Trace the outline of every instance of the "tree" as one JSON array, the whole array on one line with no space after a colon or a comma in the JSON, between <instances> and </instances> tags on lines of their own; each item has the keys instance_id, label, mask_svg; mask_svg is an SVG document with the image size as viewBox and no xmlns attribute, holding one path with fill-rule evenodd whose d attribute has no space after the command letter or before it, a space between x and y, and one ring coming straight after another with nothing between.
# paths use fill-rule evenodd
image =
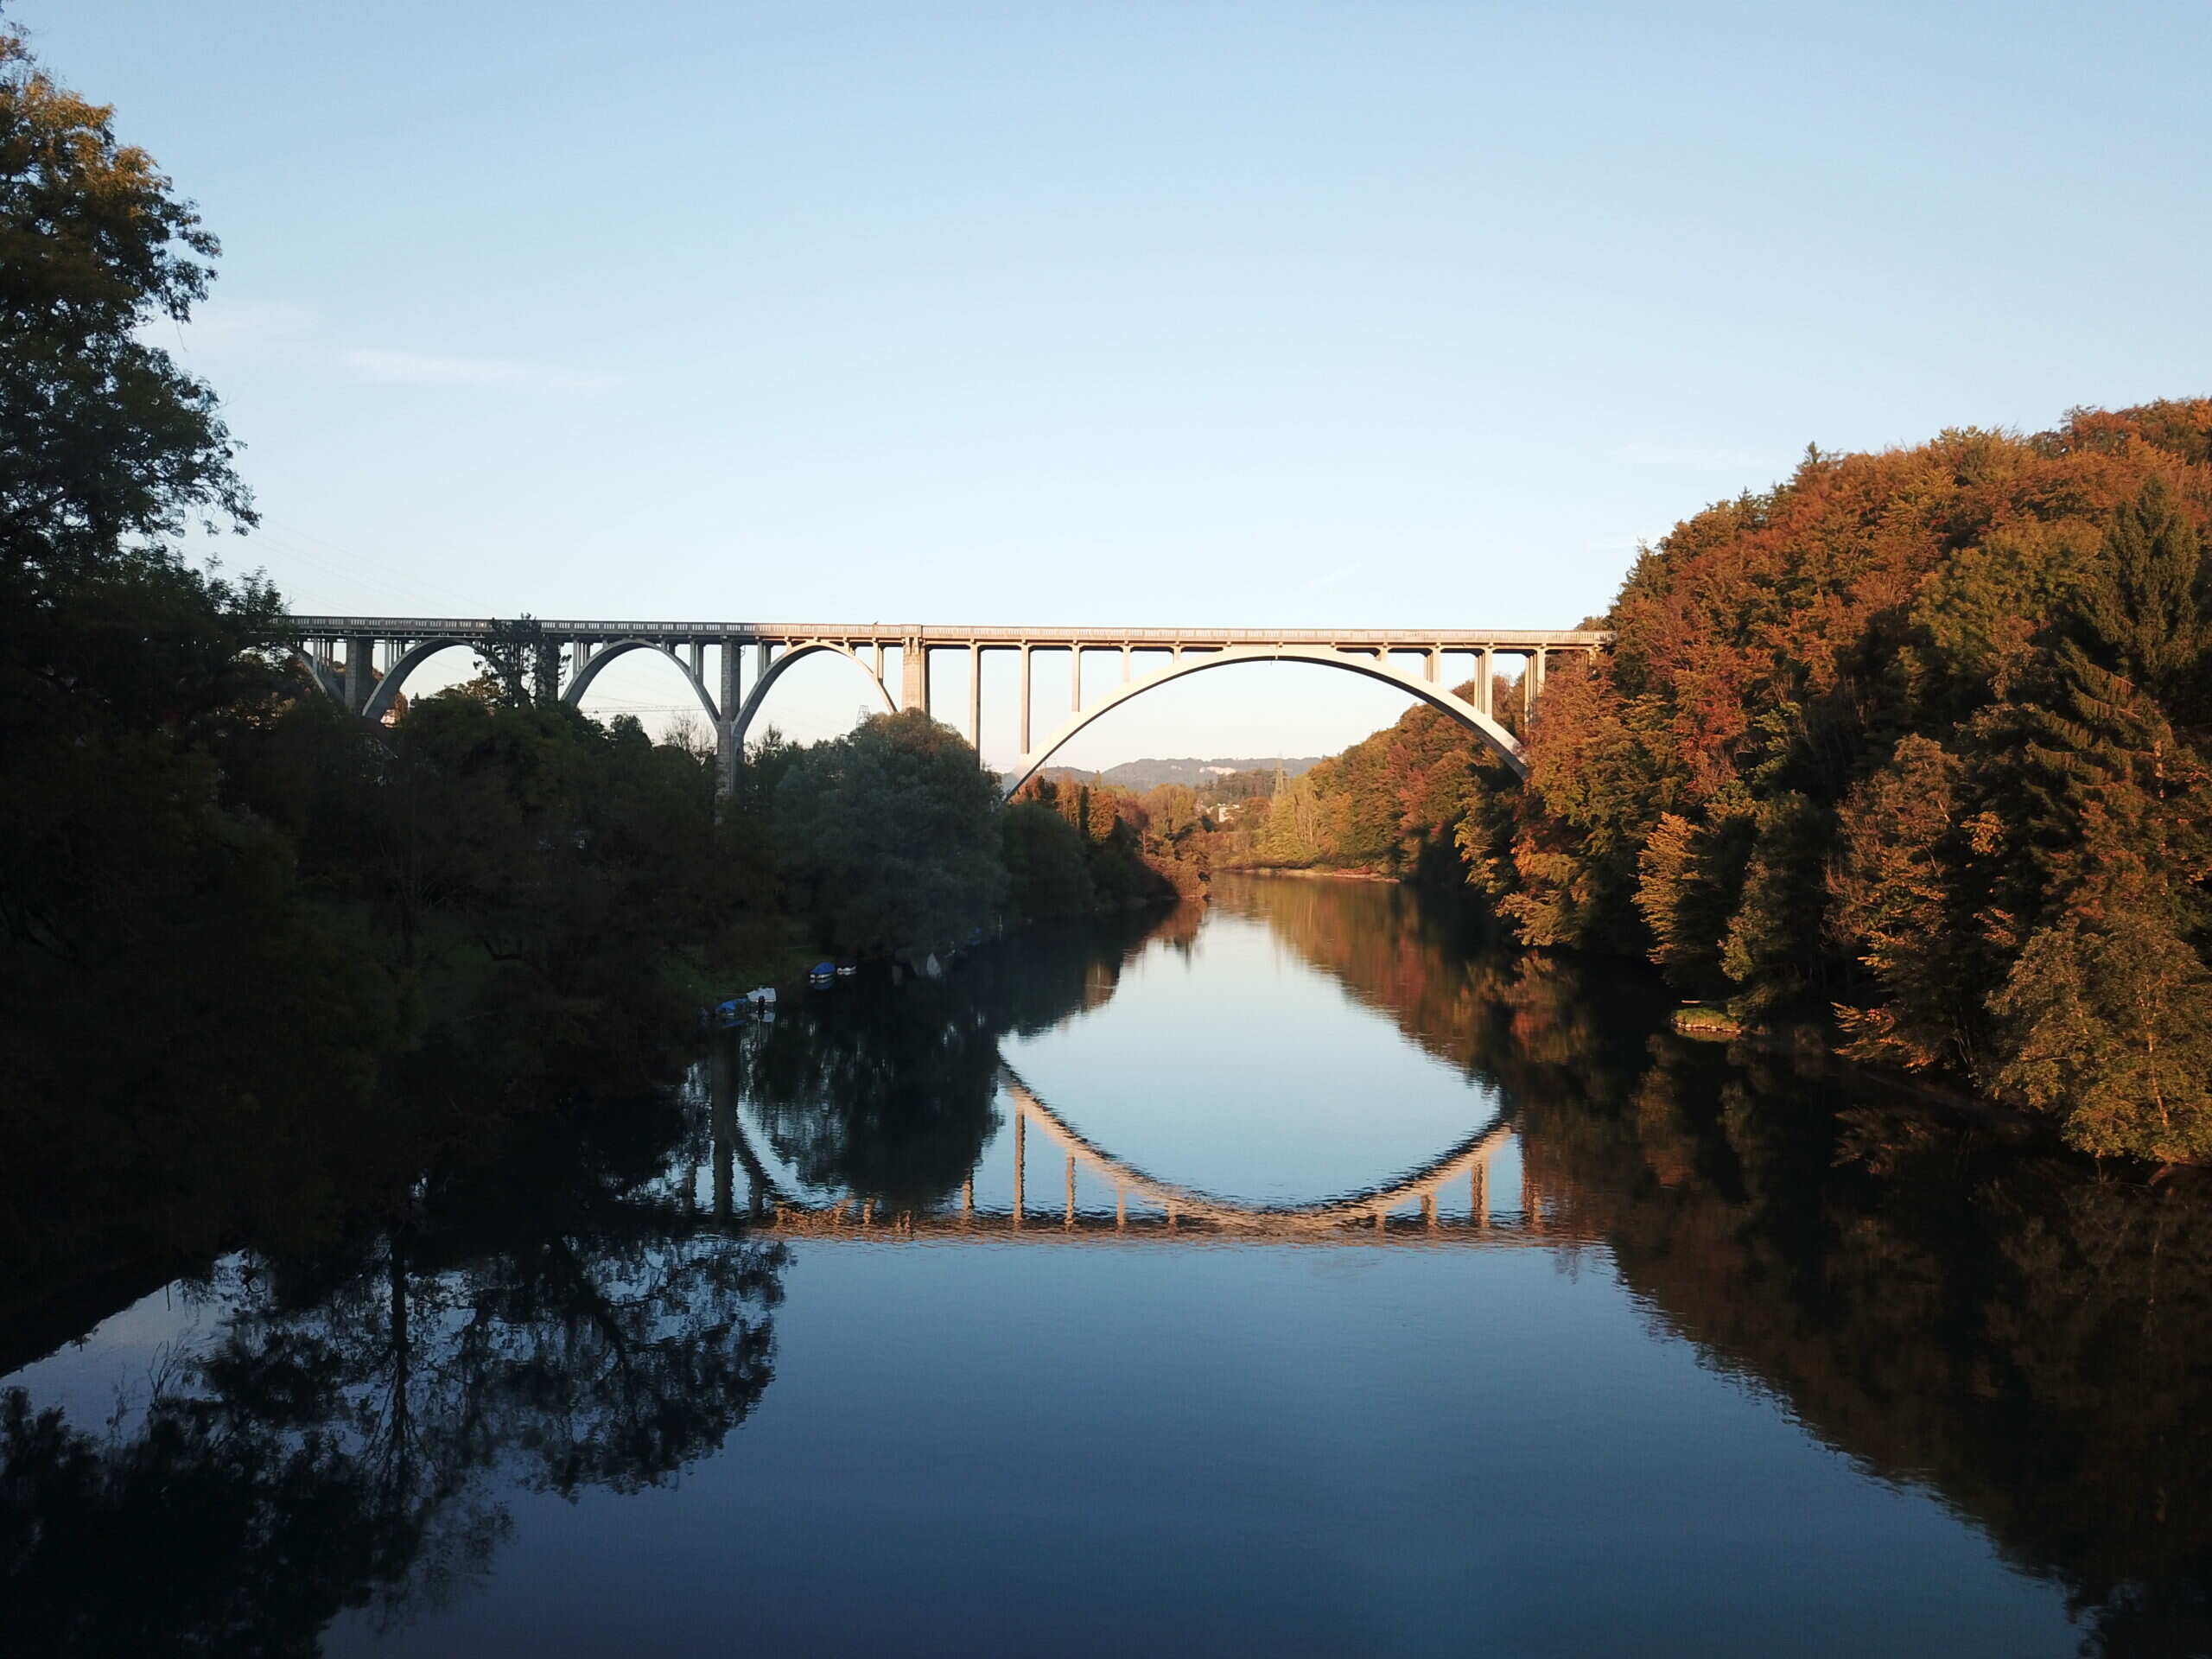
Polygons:
<instances>
[{"instance_id":1,"label":"tree","mask_svg":"<svg viewBox=\"0 0 2212 1659\"><path fill-rule=\"evenodd\" d=\"M110 111L57 86L31 59L22 36L0 24L0 580L8 585L0 610L107 567L126 554L165 559L165 544L193 522L251 524L251 500L232 468L233 448L212 392L141 334L156 315L181 323L207 293L218 245L143 150L116 141Z\"/></svg>"},{"instance_id":2,"label":"tree","mask_svg":"<svg viewBox=\"0 0 2212 1659\"><path fill-rule=\"evenodd\" d=\"M959 734L917 710L871 717L848 736L792 753L773 794L773 819L796 901L822 941L842 951L879 953L960 941L996 915L1006 897L998 785Z\"/></svg>"}]
</instances>

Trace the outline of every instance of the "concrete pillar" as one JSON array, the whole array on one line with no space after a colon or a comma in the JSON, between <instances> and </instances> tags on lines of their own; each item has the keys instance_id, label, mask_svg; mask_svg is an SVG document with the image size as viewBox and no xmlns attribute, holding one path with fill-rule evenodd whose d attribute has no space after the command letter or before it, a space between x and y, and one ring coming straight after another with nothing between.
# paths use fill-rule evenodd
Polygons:
<instances>
[{"instance_id":1,"label":"concrete pillar","mask_svg":"<svg viewBox=\"0 0 2212 1659\"><path fill-rule=\"evenodd\" d=\"M344 696L348 711L356 714L362 712L372 688L371 662L375 643L369 635L349 636L346 642L346 658L343 682Z\"/></svg>"},{"instance_id":2,"label":"concrete pillar","mask_svg":"<svg viewBox=\"0 0 2212 1659\"><path fill-rule=\"evenodd\" d=\"M1131 646L1125 643L1120 647L1123 683L1128 683L1133 677L1133 669Z\"/></svg>"},{"instance_id":3,"label":"concrete pillar","mask_svg":"<svg viewBox=\"0 0 2212 1659\"><path fill-rule=\"evenodd\" d=\"M1025 1140L1026 1117L1017 1105L1014 1125L1014 1166L1011 1225L1018 1230L1021 1224L1024 1202Z\"/></svg>"},{"instance_id":4,"label":"concrete pillar","mask_svg":"<svg viewBox=\"0 0 2212 1659\"><path fill-rule=\"evenodd\" d=\"M1535 693L1540 697L1543 689L1548 662L1548 648L1539 646L1532 660Z\"/></svg>"},{"instance_id":5,"label":"concrete pillar","mask_svg":"<svg viewBox=\"0 0 2212 1659\"><path fill-rule=\"evenodd\" d=\"M1082 648L1079 643L1071 641L1071 713L1079 713L1081 709Z\"/></svg>"},{"instance_id":6,"label":"concrete pillar","mask_svg":"<svg viewBox=\"0 0 2212 1659\"><path fill-rule=\"evenodd\" d=\"M1475 690L1475 707L1484 715L1492 715L1494 670L1492 650L1486 646L1478 650L1478 669Z\"/></svg>"},{"instance_id":7,"label":"concrete pillar","mask_svg":"<svg viewBox=\"0 0 2212 1659\"><path fill-rule=\"evenodd\" d=\"M1117 1185L1116 1189L1116 1226L1117 1231L1124 1230L1126 1227L1126 1190Z\"/></svg>"},{"instance_id":8,"label":"concrete pillar","mask_svg":"<svg viewBox=\"0 0 2212 1659\"><path fill-rule=\"evenodd\" d=\"M1522 682L1522 696L1524 717L1533 715L1535 704L1538 677L1538 658L1536 653L1531 652L1523 655L1524 669Z\"/></svg>"},{"instance_id":9,"label":"concrete pillar","mask_svg":"<svg viewBox=\"0 0 2212 1659\"><path fill-rule=\"evenodd\" d=\"M1489 1160L1485 1157L1477 1160L1471 1171L1471 1215L1473 1226L1478 1230L1487 1230L1490 1225Z\"/></svg>"},{"instance_id":10,"label":"concrete pillar","mask_svg":"<svg viewBox=\"0 0 2212 1659\"><path fill-rule=\"evenodd\" d=\"M1065 1181L1065 1200L1064 1225L1071 1230L1076 1215L1076 1158L1071 1152L1066 1158Z\"/></svg>"},{"instance_id":11,"label":"concrete pillar","mask_svg":"<svg viewBox=\"0 0 2212 1659\"><path fill-rule=\"evenodd\" d=\"M969 648L969 686L968 734L971 747L980 754L981 693L981 675L982 647L972 642Z\"/></svg>"},{"instance_id":12,"label":"concrete pillar","mask_svg":"<svg viewBox=\"0 0 2212 1659\"><path fill-rule=\"evenodd\" d=\"M741 692L742 647L735 639L724 637L718 647L720 686L715 723L715 775L717 793L727 796L734 791L737 768L742 756L738 721L742 705ZM691 649L696 671L701 658L702 648L696 641Z\"/></svg>"},{"instance_id":13,"label":"concrete pillar","mask_svg":"<svg viewBox=\"0 0 2212 1659\"><path fill-rule=\"evenodd\" d=\"M1438 1205L1436 1194L1431 1191L1422 1193L1421 1200L1422 1217L1427 1230L1434 1232L1438 1225Z\"/></svg>"},{"instance_id":14,"label":"concrete pillar","mask_svg":"<svg viewBox=\"0 0 2212 1659\"><path fill-rule=\"evenodd\" d=\"M689 665L694 677L704 683L703 651L704 647L702 641L695 639L689 643Z\"/></svg>"},{"instance_id":15,"label":"concrete pillar","mask_svg":"<svg viewBox=\"0 0 2212 1659\"><path fill-rule=\"evenodd\" d=\"M765 682L772 663L772 645L769 641L762 640L757 643L755 649L756 669L754 681L756 688Z\"/></svg>"},{"instance_id":16,"label":"concrete pillar","mask_svg":"<svg viewBox=\"0 0 2212 1659\"><path fill-rule=\"evenodd\" d=\"M1019 746L1021 755L1025 757L1030 753L1032 738L1031 699L1031 646L1025 641L1019 648L1020 678L1019 696Z\"/></svg>"},{"instance_id":17,"label":"concrete pillar","mask_svg":"<svg viewBox=\"0 0 2212 1659\"><path fill-rule=\"evenodd\" d=\"M1442 653L1440 647L1429 649L1425 654L1425 677L1428 683L1434 684L1440 680Z\"/></svg>"},{"instance_id":18,"label":"concrete pillar","mask_svg":"<svg viewBox=\"0 0 2212 1659\"><path fill-rule=\"evenodd\" d=\"M909 634L902 644L902 690L900 705L902 711L918 709L926 715L931 711L928 650L918 634Z\"/></svg>"}]
</instances>

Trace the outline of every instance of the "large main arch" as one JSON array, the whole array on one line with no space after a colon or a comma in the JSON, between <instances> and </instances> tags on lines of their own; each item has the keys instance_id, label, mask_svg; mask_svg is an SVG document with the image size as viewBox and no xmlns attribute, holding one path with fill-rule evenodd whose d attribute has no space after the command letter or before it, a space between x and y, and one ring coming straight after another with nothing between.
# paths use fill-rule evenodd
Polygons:
<instances>
[{"instance_id":1,"label":"large main arch","mask_svg":"<svg viewBox=\"0 0 2212 1659\"><path fill-rule=\"evenodd\" d=\"M1400 671L1382 653L1357 653L1318 646L1233 645L1217 651L1189 654L1150 675L1126 682L1092 707L1074 713L1029 753L1019 759L1004 791L1010 797L1070 741L1107 712L1158 687L1195 673L1239 664L1270 661L1299 662L1351 671L1395 687L1437 709L1479 737L1518 776L1526 777L1528 769L1519 741L1491 716L1438 683Z\"/></svg>"}]
</instances>

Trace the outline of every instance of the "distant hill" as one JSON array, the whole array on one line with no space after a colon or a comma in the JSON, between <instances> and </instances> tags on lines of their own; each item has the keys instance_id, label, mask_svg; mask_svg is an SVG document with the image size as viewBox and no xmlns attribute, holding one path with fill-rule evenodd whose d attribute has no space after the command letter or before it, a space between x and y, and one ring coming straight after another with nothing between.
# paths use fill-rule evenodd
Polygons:
<instances>
[{"instance_id":1,"label":"distant hill","mask_svg":"<svg viewBox=\"0 0 2212 1659\"><path fill-rule=\"evenodd\" d=\"M1065 766L1046 766L1039 775L1058 781L1090 782L1095 779L1135 791L1144 791L1170 783L1200 788L1236 772L1262 771L1272 773L1279 763L1287 776L1295 778L1325 757L1268 757L1261 758L1149 758L1122 763L1103 770Z\"/></svg>"}]
</instances>

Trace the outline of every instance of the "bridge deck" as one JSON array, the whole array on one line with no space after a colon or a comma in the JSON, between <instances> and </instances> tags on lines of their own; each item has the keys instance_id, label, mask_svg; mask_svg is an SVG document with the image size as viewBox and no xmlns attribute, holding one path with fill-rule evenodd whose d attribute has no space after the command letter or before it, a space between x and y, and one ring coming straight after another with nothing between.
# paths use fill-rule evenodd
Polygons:
<instances>
[{"instance_id":1,"label":"bridge deck","mask_svg":"<svg viewBox=\"0 0 2212 1659\"><path fill-rule=\"evenodd\" d=\"M835 623L536 619L547 638L601 640L635 639L671 645L692 643L790 644L815 640L895 646L914 639L929 646L1002 648L1083 646L1140 649L1268 645L1426 649L1523 649L1603 646L1611 636L1601 631L1502 629L1275 629L1183 627L1122 627L838 622ZM379 639L480 638L490 633L499 619L304 615L288 618L274 636L288 639L369 636Z\"/></svg>"}]
</instances>

